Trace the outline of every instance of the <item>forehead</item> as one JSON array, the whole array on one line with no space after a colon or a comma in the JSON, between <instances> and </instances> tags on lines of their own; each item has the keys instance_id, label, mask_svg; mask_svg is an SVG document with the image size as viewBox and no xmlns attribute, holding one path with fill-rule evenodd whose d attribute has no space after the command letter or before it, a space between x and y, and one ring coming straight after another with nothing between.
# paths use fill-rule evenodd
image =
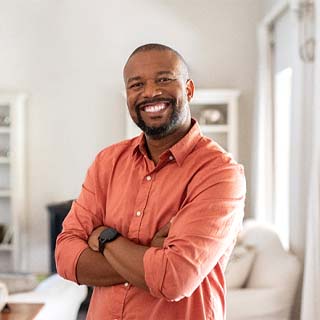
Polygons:
<instances>
[{"instance_id":1,"label":"forehead","mask_svg":"<svg viewBox=\"0 0 320 320\"><path fill-rule=\"evenodd\" d=\"M160 72L164 72L168 71L176 74L181 72L182 65L180 60L176 54L168 50L160 50L162 51L154 50L145 51L139 52L132 56L128 61L124 69L124 79L126 80L132 77L146 77L153 76Z\"/></svg>"}]
</instances>

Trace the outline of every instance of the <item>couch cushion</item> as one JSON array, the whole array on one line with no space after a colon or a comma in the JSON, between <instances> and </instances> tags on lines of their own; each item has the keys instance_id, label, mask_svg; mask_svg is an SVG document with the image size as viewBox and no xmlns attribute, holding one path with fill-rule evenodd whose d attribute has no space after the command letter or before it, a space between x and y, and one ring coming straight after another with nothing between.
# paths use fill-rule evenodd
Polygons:
<instances>
[{"instance_id":1,"label":"couch cushion","mask_svg":"<svg viewBox=\"0 0 320 320\"><path fill-rule=\"evenodd\" d=\"M8 289L9 294L21 292L30 291L34 289L38 284L38 282L35 276L31 274L25 273L0 273L0 282L1 282L5 283Z\"/></svg>"},{"instance_id":2,"label":"couch cushion","mask_svg":"<svg viewBox=\"0 0 320 320\"><path fill-rule=\"evenodd\" d=\"M86 298L87 292L87 287L83 285L78 285L70 281L65 280L56 274L54 274L40 283L37 288L29 292L20 293L9 295L9 303L44 303L44 306L33 320L76 320L79 308L82 301Z\"/></svg>"},{"instance_id":3,"label":"couch cushion","mask_svg":"<svg viewBox=\"0 0 320 320\"><path fill-rule=\"evenodd\" d=\"M240 288L244 286L251 270L253 263L255 255L255 251L253 246L249 246L239 243L235 247L231 255L230 260L227 266L225 274L227 288L231 289Z\"/></svg>"}]
</instances>

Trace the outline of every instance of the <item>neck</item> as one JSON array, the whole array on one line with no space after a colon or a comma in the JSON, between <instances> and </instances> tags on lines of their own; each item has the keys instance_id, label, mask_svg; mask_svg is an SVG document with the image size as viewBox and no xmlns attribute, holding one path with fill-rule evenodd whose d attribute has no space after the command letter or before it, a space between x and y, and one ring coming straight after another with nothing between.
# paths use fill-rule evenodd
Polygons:
<instances>
[{"instance_id":1,"label":"neck","mask_svg":"<svg viewBox=\"0 0 320 320\"><path fill-rule=\"evenodd\" d=\"M169 149L185 136L189 130L191 126L191 119L188 120L188 121L175 131L171 134L167 136L160 139L154 139L150 136L146 136L146 141L148 149L149 152L151 157L155 164L159 163L159 158L161 154Z\"/></svg>"}]
</instances>

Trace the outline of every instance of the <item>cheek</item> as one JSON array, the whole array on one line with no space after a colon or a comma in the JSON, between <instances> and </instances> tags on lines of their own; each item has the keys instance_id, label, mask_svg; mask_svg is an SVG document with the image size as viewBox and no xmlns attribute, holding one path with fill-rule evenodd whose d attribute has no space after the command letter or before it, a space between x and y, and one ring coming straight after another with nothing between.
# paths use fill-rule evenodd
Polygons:
<instances>
[{"instance_id":1,"label":"cheek","mask_svg":"<svg viewBox=\"0 0 320 320\"><path fill-rule=\"evenodd\" d=\"M127 106L129 110L130 112L130 110L134 110L135 100L134 96L130 95L127 95Z\"/></svg>"},{"instance_id":2,"label":"cheek","mask_svg":"<svg viewBox=\"0 0 320 320\"><path fill-rule=\"evenodd\" d=\"M131 117L131 118L136 119L137 117L135 109L135 100L129 97L127 99L127 106L129 113Z\"/></svg>"},{"instance_id":3,"label":"cheek","mask_svg":"<svg viewBox=\"0 0 320 320\"><path fill-rule=\"evenodd\" d=\"M186 89L181 85L177 87L176 86L174 94L177 100L177 101L182 102L188 101L186 100L188 99Z\"/></svg>"},{"instance_id":4,"label":"cheek","mask_svg":"<svg viewBox=\"0 0 320 320\"><path fill-rule=\"evenodd\" d=\"M181 108L183 108L188 101L188 98L186 93L182 92L180 92L180 93L176 95L177 103L177 105Z\"/></svg>"}]
</instances>

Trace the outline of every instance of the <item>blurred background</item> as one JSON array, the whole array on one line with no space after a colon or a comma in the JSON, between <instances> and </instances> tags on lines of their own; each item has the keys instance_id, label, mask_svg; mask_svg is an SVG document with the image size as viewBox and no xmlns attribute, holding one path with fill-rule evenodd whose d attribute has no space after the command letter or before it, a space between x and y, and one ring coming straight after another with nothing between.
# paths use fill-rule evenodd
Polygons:
<instances>
[{"instance_id":1,"label":"blurred background","mask_svg":"<svg viewBox=\"0 0 320 320\"><path fill-rule=\"evenodd\" d=\"M102 148L126 138L127 118L122 70L128 56L137 46L151 42L162 43L174 48L182 54L189 65L191 75L198 89L239 89L237 142L238 148L238 161L245 166L248 188L246 207L246 217L277 225L283 245L303 261L305 256L308 214L309 178L313 160L312 150L316 144L312 124L315 117L313 100L292 108L292 94L309 80L312 84L301 93L298 100L315 95L313 88L315 74L314 47L312 43L301 49L301 43L305 44L303 37L314 37L316 27L313 1L253 0L157 0L107 0L67 0L63 1L45 0L0 0L0 91L5 94L25 94L25 210L19 223L21 235L19 249L20 267L26 272L48 273L50 249L48 204L76 198L79 193L87 168ZM268 114L263 113L264 106L275 105L285 105L284 113L274 118L277 108L270 111L275 122L267 122ZM281 175L266 183L269 162L280 164L269 171ZM268 136L274 142L284 138L284 143L268 145ZM302 11L310 20L306 22L301 17ZM299 82L292 77L292 71L299 76ZM278 150L270 160L270 150ZM296 143L296 149L286 150ZM292 178L292 171L300 173ZM272 128L278 128L264 136ZM270 189L274 194L270 201ZM278 92L287 92L285 97ZM287 185L278 185L285 180Z\"/></svg>"}]
</instances>

